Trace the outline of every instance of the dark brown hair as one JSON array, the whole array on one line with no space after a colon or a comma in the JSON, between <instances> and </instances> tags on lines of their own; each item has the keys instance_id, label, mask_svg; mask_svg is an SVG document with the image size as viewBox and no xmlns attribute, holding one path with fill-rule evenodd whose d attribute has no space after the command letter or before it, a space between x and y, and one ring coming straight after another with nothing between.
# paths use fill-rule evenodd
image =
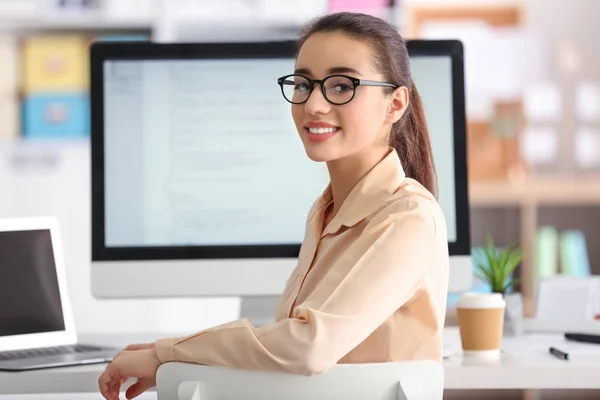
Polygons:
<instances>
[{"instance_id":1,"label":"dark brown hair","mask_svg":"<svg viewBox=\"0 0 600 400\"><path fill-rule=\"evenodd\" d=\"M370 46L374 54L374 66L383 76L386 81L401 86L405 86L409 91L409 105L407 110L399 121L393 125L390 137L390 145L396 149L407 176L416 180L435 195L436 187L435 169L427 126L420 96L412 80L408 52L405 40L401 36L396 29L382 19L369 15L357 13L342 12L323 16L315 20L305 27L298 42L298 51L310 36L317 33L330 32L340 32L359 39Z\"/></svg>"}]
</instances>

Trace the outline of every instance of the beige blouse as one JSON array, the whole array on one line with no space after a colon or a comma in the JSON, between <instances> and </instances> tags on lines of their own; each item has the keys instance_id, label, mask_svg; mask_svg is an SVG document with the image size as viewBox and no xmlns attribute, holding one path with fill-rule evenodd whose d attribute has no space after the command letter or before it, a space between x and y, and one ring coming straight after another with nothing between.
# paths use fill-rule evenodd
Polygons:
<instances>
[{"instance_id":1,"label":"beige blouse","mask_svg":"<svg viewBox=\"0 0 600 400\"><path fill-rule=\"evenodd\" d=\"M287 372L308 375L323 372L337 363L369 363L425 359L442 360L442 337L446 306L449 269L449 258L445 220L441 208L431 193L414 180L406 177L394 149L355 186L331 222L323 228L325 210L332 201L331 188L327 188L311 209L297 266L289 279L282 295L274 323L256 328L246 320L238 320L185 337L161 339L156 342L157 355L161 362L178 361L251 370Z\"/></svg>"}]
</instances>

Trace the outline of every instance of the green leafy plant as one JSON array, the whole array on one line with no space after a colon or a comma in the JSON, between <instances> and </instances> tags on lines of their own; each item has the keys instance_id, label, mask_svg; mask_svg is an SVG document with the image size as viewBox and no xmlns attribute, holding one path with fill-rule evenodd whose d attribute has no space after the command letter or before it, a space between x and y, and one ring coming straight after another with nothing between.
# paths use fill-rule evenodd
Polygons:
<instances>
[{"instance_id":1,"label":"green leafy plant","mask_svg":"<svg viewBox=\"0 0 600 400\"><path fill-rule=\"evenodd\" d=\"M477 274L480 279L489 283L493 292L504 294L518 283L517 279L513 277L513 273L517 266L521 263L523 256L521 248L507 246L498 250L492 238L489 235L485 245L477 250L482 253L481 262L476 262Z\"/></svg>"}]
</instances>

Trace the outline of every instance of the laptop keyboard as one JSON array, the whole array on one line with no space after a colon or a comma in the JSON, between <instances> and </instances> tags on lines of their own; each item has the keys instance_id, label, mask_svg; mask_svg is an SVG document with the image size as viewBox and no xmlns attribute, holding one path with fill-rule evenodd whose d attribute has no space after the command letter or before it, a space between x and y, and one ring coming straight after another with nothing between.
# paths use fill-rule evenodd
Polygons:
<instances>
[{"instance_id":1,"label":"laptop keyboard","mask_svg":"<svg viewBox=\"0 0 600 400\"><path fill-rule=\"evenodd\" d=\"M68 345L66 346L36 348L13 351L0 352L0 361L11 361L39 357L57 355L80 353L99 351L105 350L107 348L87 345Z\"/></svg>"}]
</instances>

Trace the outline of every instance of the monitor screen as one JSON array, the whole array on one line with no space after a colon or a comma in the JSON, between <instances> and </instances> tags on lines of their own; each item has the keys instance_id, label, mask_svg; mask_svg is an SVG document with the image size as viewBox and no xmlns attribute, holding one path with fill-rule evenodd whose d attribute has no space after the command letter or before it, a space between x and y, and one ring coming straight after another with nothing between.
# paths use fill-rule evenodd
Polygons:
<instances>
[{"instance_id":1,"label":"monitor screen","mask_svg":"<svg viewBox=\"0 0 600 400\"><path fill-rule=\"evenodd\" d=\"M103 64L104 145L104 244L105 248L172 246L214 246L300 244L303 239L307 214L312 204L325 188L329 180L325 164L312 162L306 155L291 116L290 104L283 99L275 79L294 70L294 58L265 58L177 59L123 59L105 60ZM413 78L422 98L430 134L438 177L438 198L446 217L449 243L457 241L457 228L455 186L452 59L450 55L423 56L411 57Z\"/></svg>"}]
</instances>

